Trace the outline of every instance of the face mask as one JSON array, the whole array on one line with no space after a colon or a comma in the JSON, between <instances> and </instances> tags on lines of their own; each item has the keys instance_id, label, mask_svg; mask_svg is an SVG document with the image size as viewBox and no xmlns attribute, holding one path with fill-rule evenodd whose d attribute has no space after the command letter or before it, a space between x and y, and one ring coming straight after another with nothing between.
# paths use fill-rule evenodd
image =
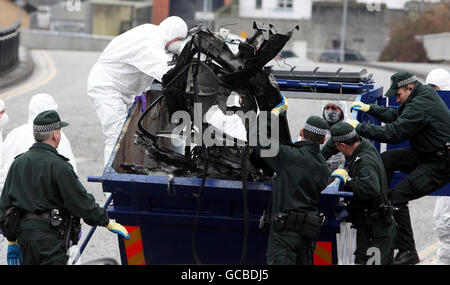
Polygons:
<instances>
[{"instance_id":1,"label":"face mask","mask_svg":"<svg viewBox=\"0 0 450 285\"><path fill-rule=\"evenodd\" d=\"M3 128L8 124L9 120L8 116L5 112L0 119L0 128Z\"/></svg>"},{"instance_id":2,"label":"face mask","mask_svg":"<svg viewBox=\"0 0 450 285\"><path fill-rule=\"evenodd\" d=\"M340 120L339 113L334 111L329 110L325 110L324 113L324 117L326 121L332 124L336 123L337 122Z\"/></svg>"},{"instance_id":3,"label":"face mask","mask_svg":"<svg viewBox=\"0 0 450 285\"><path fill-rule=\"evenodd\" d=\"M180 55L184 46L183 43L183 41L176 41L172 43L168 46L168 51L171 53L178 55Z\"/></svg>"}]
</instances>

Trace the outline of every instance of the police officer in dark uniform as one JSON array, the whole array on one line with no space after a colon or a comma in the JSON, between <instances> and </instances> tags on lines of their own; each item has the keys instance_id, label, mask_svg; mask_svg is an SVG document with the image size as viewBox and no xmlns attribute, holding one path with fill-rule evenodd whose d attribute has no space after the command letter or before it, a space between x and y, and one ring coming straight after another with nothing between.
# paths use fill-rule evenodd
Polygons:
<instances>
[{"instance_id":1,"label":"police officer in dark uniform","mask_svg":"<svg viewBox=\"0 0 450 285\"><path fill-rule=\"evenodd\" d=\"M388 190L387 180L382 161L379 153L370 141L359 137L352 125L345 123L339 123L331 127L331 138L336 148L346 156L345 168L338 169L333 172L331 176L340 178L345 185L345 189L354 194L348 205L349 218L353 225L357 230L357 247L355 253L355 263L360 264L368 264L387 265L393 263L394 253L395 223L392 213L392 208L389 203L387 198Z\"/></svg>"},{"instance_id":2,"label":"police officer in dark uniform","mask_svg":"<svg viewBox=\"0 0 450 285\"><path fill-rule=\"evenodd\" d=\"M9 264L20 264L23 256L23 264L27 265L48 264L66 264L68 260L67 250L71 240L74 244L78 241L79 219L82 218L87 224L107 227L111 231L127 239L130 237L124 227L110 220L105 209L101 208L95 201L92 195L87 192L79 180L67 158L58 154L56 150L61 138L60 129L68 124L61 121L57 112L52 110L40 113L33 122L33 130L36 143L26 152L16 157L8 172L0 202L0 222L3 234L8 238L8 249L7 258Z\"/></svg>"},{"instance_id":3,"label":"police officer in dark uniform","mask_svg":"<svg viewBox=\"0 0 450 285\"><path fill-rule=\"evenodd\" d=\"M390 192L392 203L395 208L394 215L398 225L398 235L396 239L396 247L399 251L395 258L395 264L416 264L420 262L415 246L408 206L409 201L425 196L444 186L450 182L450 164L447 144L450 143L450 112L447 106L433 88L421 84L414 75L408 72L398 72L391 77L391 86L385 96L391 98L395 96L401 106L397 109L386 108L375 105L369 105L354 101L352 108L373 115L386 124L382 126L367 124L358 124L355 129L361 136L381 142L395 144L408 140L411 147L389 150L381 154L390 185L395 171L408 172L408 176L398 183Z\"/></svg>"},{"instance_id":4,"label":"police officer in dark uniform","mask_svg":"<svg viewBox=\"0 0 450 285\"><path fill-rule=\"evenodd\" d=\"M272 265L312 265L312 253L319 235L322 219L319 215L318 205L320 192L326 188L329 177L329 170L326 162L320 153L320 144L324 143L329 124L323 119L313 115L307 121L300 133L302 140L293 144L280 145L278 154L273 157L262 157L267 164L277 173L273 186L272 194L270 228L267 255L267 264Z\"/></svg>"}]
</instances>

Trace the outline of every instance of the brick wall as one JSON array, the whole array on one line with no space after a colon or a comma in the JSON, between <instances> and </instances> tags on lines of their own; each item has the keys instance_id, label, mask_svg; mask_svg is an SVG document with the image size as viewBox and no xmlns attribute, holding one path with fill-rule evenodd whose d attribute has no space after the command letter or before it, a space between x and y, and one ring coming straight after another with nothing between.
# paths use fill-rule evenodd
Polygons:
<instances>
[{"instance_id":1,"label":"brick wall","mask_svg":"<svg viewBox=\"0 0 450 285\"><path fill-rule=\"evenodd\" d=\"M165 19L169 17L170 5L170 0L154 0L153 3L152 20L152 24L158 25L159 24Z\"/></svg>"}]
</instances>

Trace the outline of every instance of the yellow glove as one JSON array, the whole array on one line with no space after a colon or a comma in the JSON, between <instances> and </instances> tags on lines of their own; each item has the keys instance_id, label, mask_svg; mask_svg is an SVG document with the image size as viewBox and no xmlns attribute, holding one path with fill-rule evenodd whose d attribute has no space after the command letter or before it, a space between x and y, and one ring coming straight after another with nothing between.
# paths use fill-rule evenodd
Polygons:
<instances>
[{"instance_id":1,"label":"yellow glove","mask_svg":"<svg viewBox=\"0 0 450 285\"><path fill-rule=\"evenodd\" d=\"M278 116L288 110L288 102L284 95L282 94L281 93L282 100L278 105L273 108L271 112L276 116Z\"/></svg>"},{"instance_id":2,"label":"yellow glove","mask_svg":"<svg viewBox=\"0 0 450 285\"><path fill-rule=\"evenodd\" d=\"M349 181L349 176L347 171L344 169L336 169L331 175L331 177L336 177L340 179L345 185L348 179Z\"/></svg>"},{"instance_id":3,"label":"yellow glove","mask_svg":"<svg viewBox=\"0 0 450 285\"><path fill-rule=\"evenodd\" d=\"M121 236L125 239L128 240L130 237L128 232L122 225L111 220L110 220L108 225L105 227L112 232L117 234Z\"/></svg>"},{"instance_id":4,"label":"yellow glove","mask_svg":"<svg viewBox=\"0 0 450 285\"><path fill-rule=\"evenodd\" d=\"M351 120L347 122L349 124L353 126L353 128L356 128L359 123L359 121L355 120Z\"/></svg>"},{"instance_id":5,"label":"yellow glove","mask_svg":"<svg viewBox=\"0 0 450 285\"><path fill-rule=\"evenodd\" d=\"M368 112L370 109L370 105L362 103L363 102L353 102L351 106L351 110L355 110L364 112Z\"/></svg>"}]
</instances>

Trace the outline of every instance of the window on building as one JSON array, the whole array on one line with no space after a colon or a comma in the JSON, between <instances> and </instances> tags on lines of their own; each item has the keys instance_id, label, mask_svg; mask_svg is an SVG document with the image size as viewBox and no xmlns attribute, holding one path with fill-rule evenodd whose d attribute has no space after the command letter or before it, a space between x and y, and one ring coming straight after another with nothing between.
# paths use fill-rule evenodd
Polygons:
<instances>
[{"instance_id":1,"label":"window on building","mask_svg":"<svg viewBox=\"0 0 450 285\"><path fill-rule=\"evenodd\" d=\"M284 9L292 9L293 7L293 0L278 0L278 7Z\"/></svg>"},{"instance_id":2,"label":"window on building","mask_svg":"<svg viewBox=\"0 0 450 285\"><path fill-rule=\"evenodd\" d=\"M256 0L256 9L261 9L262 7L262 0Z\"/></svg>"}]
</instances>

